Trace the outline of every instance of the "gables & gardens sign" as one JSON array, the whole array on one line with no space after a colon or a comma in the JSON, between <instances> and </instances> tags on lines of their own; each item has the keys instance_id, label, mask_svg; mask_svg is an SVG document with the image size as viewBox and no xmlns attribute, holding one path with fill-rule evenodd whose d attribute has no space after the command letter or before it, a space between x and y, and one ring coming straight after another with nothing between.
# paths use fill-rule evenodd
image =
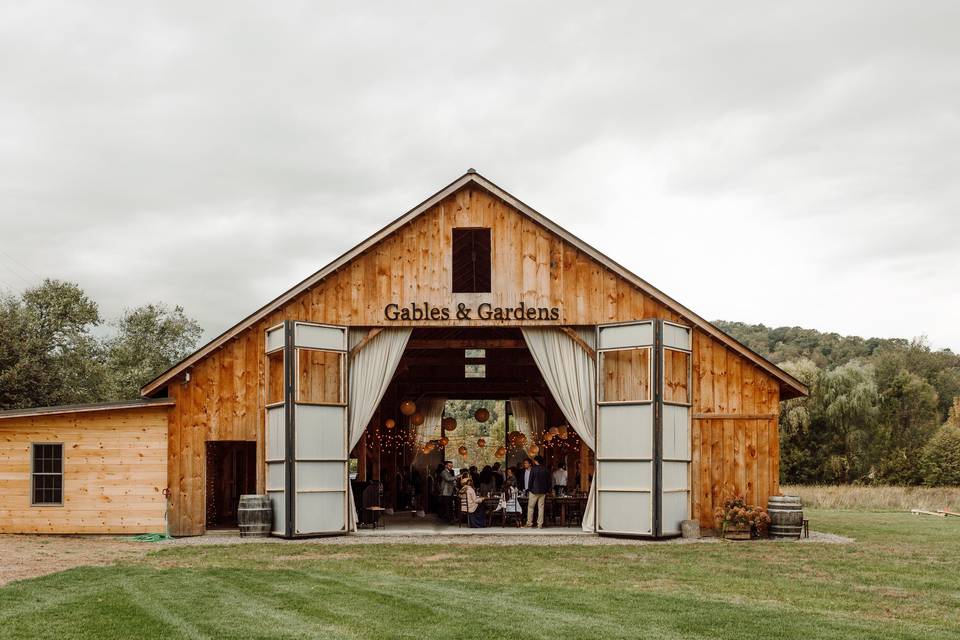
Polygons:
<instances>
[{"instance_id":1,"label":"gables & gardens sign","mask_svg":"<svg viewBox=\"0 0 960 640\"><path fill-rule=\"evenodd\" d=\"M466 303L458 303L455 307L437 306L422 302L401 306L396 303L387 304L384 310L384 318L389 321L419 321L468 320L521 321L558 321L560 316L559 307L533 307L521 302L515 307L500 307L485 303L478 304L475 309Z\"/></svg>"}]
</instances>

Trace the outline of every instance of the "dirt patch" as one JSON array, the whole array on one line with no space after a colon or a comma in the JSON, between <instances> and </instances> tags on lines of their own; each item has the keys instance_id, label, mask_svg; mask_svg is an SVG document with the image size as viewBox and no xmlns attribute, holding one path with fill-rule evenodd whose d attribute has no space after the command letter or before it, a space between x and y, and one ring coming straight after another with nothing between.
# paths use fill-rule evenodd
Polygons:
<instances>
[{"instance_id":1,"label":"dirt patch","mask_svg":"<svg viewBox=\"0 0 960 640\"><path fill-rule=\"evenodd\" d=\"M36 577L62 571L79 566L104 566L122 560L141 557L158 547L149 543L139 543L112 536L0 535L0 577L0 586L13 581Z\"/></svg>"}]
</instances>

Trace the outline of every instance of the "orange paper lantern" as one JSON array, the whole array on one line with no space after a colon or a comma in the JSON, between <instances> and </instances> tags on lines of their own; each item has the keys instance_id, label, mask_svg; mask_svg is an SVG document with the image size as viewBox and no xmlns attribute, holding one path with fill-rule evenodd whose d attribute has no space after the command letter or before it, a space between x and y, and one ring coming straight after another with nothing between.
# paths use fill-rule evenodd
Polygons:
<instances>
[{"instance_id":1,"label":"orange paper lantern","mask_svg":"<svg viewBox=\"0 0 960 640\"><path fill-rule=\"evenodd\" d=\"M413 415L416 411L416 406L414 402L408 400L400 403L400 411L403 415L408 416Z\"/></svg>"},{"instance_id":2,"label":"orange paper lantern","mask_svg":"<svg viewBox=\"0 0 960 640\"><path fill-rule=\"evenodd\" d=\"M389 429L393 429L396 425L396 424L395 420L391 419L387 419L384 423L384 427L389 430Z\"/></svg>"},{"instance_id":3,"label":"orange paper lantern","mask_svg":"<svg viewBox=\"0 0 960 640\"><path fill-rule=\"evenodd\" d=\"M446 436L442 436L439 440L440 445L445 447L445 446L449 444L449 440Z\"/></svg>"},{"instance_id":4,"label":"orange paper lantern","mask_svg":"<svg viewBox=\"0 0 960 640\"><path fill-rule=\"evenodd\" d=\"M458 453L462 456L466 456L468 452L467 447L463 445L461 445L458 449Z\"/></svg>"},{"instance_id":5,"label":"orange paper lantern","mask_svg":"<svg viewBox=\"0 0 960 640\"><path fill-rule=\"evenodd\" d=\"M486 442L484 438L479 438L477 442L477 446L481 448L485 447Z\"/></svg>"},{"instance_id":6,"label":"orange paper lantern","mask_svg":"<svg viewBox=\"0 0 960 640\"><path fill-rule=\"evenodd\" d=\"M420 426L424 423L425 419L423 415L419 413L414 413L410 418L410 423L414 426Z\"/></svg>"},{"instance_id":7,"label":"orange paper lantern","mask_svg":"<svg viewBox=\"0 0 960 640\"><path fill-rule=\"evenodd\" d=\"M481 407L475 412L474 416L477 422L483 423L487 421L490 416L489 411L485 408Z\"/></svg>"},{"instance_id":8,"label":"orange paper lantern","mask_svg":"<svg viewBox=\"0 0 960 640\"><path fill-rule=\"evenodd\" d=\"M496 450L494 454L496 458L501 459L505 457L506 453L506 448L501 446Z\"/></svg>"}]
</instances>

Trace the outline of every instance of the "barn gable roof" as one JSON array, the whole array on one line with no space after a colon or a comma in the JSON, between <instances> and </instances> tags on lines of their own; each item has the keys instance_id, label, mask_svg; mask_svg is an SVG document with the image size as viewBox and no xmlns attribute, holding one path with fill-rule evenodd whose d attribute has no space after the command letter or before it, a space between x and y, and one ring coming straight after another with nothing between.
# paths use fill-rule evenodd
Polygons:
<instances>
[{"instance_id":1,"label":"barn gable roof","mask_svg":"<svg viewBox=\"0 0 960 640\"><path fill-rule=\"evenodd\" d=\"M704 332L755 364L780 382L782 400L808 394L808 389L801 382L627 269L532 208L475 171L470 170L377 232L224 332L141 388L142 396L149 396L163 389L171 380L244 331L318 283L451 195L466 187L475 186L483 189L534 221L626 280L645 293L680 315Z\"/></svg>"}]
</instances>

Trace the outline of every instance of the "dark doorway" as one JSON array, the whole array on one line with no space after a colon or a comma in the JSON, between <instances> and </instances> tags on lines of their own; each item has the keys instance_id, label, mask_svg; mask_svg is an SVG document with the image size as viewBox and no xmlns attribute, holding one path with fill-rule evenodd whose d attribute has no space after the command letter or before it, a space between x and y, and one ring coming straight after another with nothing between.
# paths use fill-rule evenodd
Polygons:
<instances>
[{"instance_id":1,"label":"dark doorway","mask_svg":"<svg viewBox=\"0 0 960 640\"><path fill-rule=\"evenodd\" d=\"M206 510L206 528L225 528L237 526L237 511L240 495L256 493L256 443L244 441L208 441L206 451L207 465Z\"/></svg>"}]
</instances>

